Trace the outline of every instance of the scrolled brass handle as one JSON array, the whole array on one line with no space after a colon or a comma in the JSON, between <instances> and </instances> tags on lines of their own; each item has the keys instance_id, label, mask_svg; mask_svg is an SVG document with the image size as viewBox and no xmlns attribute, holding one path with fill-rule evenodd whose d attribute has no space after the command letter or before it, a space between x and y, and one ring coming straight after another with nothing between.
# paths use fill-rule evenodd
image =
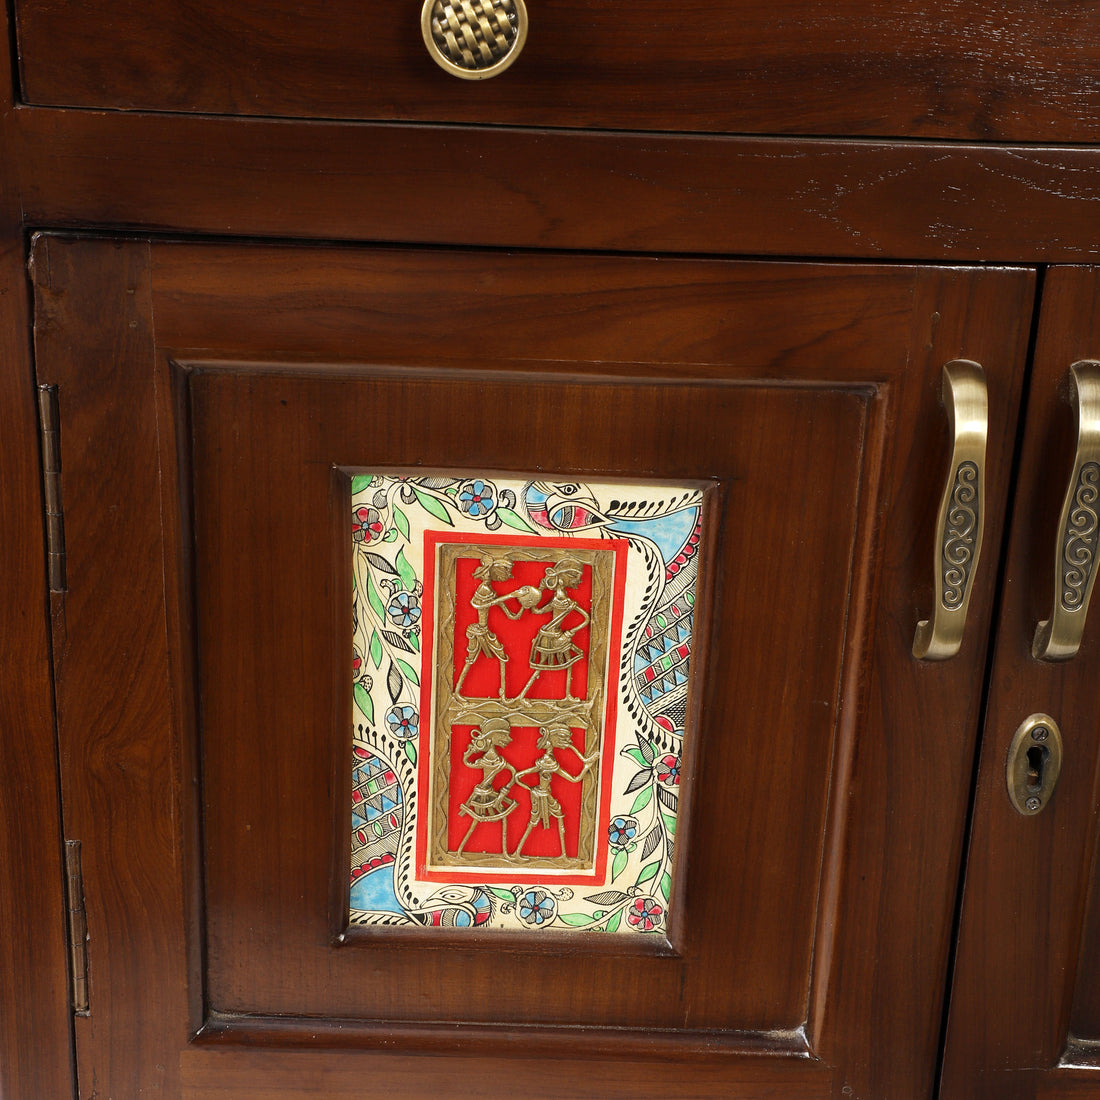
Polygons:
<instances>
[{"instance_id":1,"label":"scrolled brass handle","mask_svg":"<svg viewBox=\"0 0 1100 1100\"><path fill-rule=\"evenodd\" d=\"M429 54L440 67L452 75L467 80L481 80L499 75L512 65L521 52L527 36L528 22L524 0L425 0L421 16L422 35Z\"/></svg>"},{"instance_id":2,"label":"scrolled brass handle","mask_svg":"<svg viewBox=\"0 0 1100 1100\"><path fill-rule=\"evenodd\" d=\"M1053 609L1049 618L1038 623L1032 645L1032 657L1047 661L1067 660L1076 655L1080 646L1095 578L1100 520L1098 509L1100 494L1100 361L1082 360L1070 366L1070 401L1076 407L1078 424L1076 454L1059 521L1056 548Z\"/></svg>"},{"instance_id":3,"label":"scrolled brass handle","mask_svg":"<svg viewBox=\"0 0 1100 1100\"><path fill-rule=\"evenodd\" d=\"M943 367L943 401L953 439L952 456L938 515L935 560L935 605L931 619L918 622L911 651L917 659L942 660L955 656L962 642L968 607L981 549L985 517L985 466L988 429L988 400L985 376L980 364L967 360L953 360Z\"/></svg>"}]
</instances>

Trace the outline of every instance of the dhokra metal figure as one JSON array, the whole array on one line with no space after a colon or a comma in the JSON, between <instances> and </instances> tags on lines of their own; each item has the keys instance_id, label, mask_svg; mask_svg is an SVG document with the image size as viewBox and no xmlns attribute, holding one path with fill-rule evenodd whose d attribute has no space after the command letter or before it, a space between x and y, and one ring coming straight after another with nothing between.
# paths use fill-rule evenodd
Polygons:
<instances>
[{"instance_id":1,"label":"dhokra metal figure","mask_svg":"<svg viewBox=\"0 0 1100 1100\"><path fill-rule=\"evenodd\" d=\"M516 769L497 751L511 743L511 727L504 718L489 718L473 731L470 743L463 754L463 762L469 767L481 770L483 777L459 808L458 813L471 819L470 825L456 852L461 853L478 825L495 821L501 821L501 853L507 852L507 819L517 804L509 793L517 778ZM510 773L503 786L496 788L496 780L503 773Z\"/></svg>"},{"instance_id":2,"label":"dhokra metal figure","mask_svg":"<svg viewBox=\"0 0 1100 1100\"><path fill-rule=\"evenodd\" d=\"M598 749L586 757L574 746L572 730L565 725L540 726L537 747L544 751L534 765L516 774L516 783L528 787L531 803L531 815L529 824L512 855L520 855L535 826L550 828L551 817L556 819L559 838L559 855L565 856L564 813L561 805L551 792L551 780L556 775L569 782L579 783L600 756ZM554 749L571 749L583 766L575 776L565 769L555 756ZM538 784L532 788L521 782L527 775L538 775Z\"/></svg>"},{"instance_id":3,"label":"dhokra metal figure","mask_svg":"<svg viewBox=\"0 0 1100 1100\"><path fill-rule=\"evenodd\" d=\"M480 581L470 601L477 614L477 621L467 627L467 654L464 666L454 689L455 696L461 695L462 686L469 672L480 655L496 659L500 667L499 698L505 699L505 667L508 657L504 647L499 638L488 626L489 610L496 605L511 619L516 620L524 613L522 607L513 612L506 605L507 601L514 598L514 594L499 595L493 587L492 582L506 581L512 577L512 563L506 559L482 554L481 563L473 572L473 577Z\"/></svg>"},{"instance_id":4,"label":"dhokra metal figure","mask_svg":"<svg viewBox=\"0 0 1100 1100\"><path fill-rule=\"evenodd\" d=\"M602 751L608 691L610 629L615 573L615 550L592 546L571 547L439 541L435 559L438 579L434 629L433 678L427 864L429 868L513 868L588 871L596 858L599 782L594 763ZM556 820L561 854L533 853L530 838L540 825L554 833ZM501 821L501 843L481 844L475 824ZM553 800L550 780L577 784L580 800ZM540 674L558 670L551 698L532 697ZM516 661L527 668L528 684L516 694ZM499 688L484 663L487 659L502 668ZM450 799L457 782L463 782L462 807ZM527 824L528 799L534 819L517 849L515 843ZM471 770L480 777L476 791L466 798ZM565 834L576 847L572 855L564 853ZM460 729L474 730L474 744L468 744ZM570 731L585 730L573 748ZM482 832L497 836L495 826Z\"/></svg>"},{"instance_id":5,"label":"dhokra metal figure","mask_svg":"<svg viewBox=\"0 0 1100 1100\"><path fill-rule=\"evenodd\" d=\"M549 600L541 606L536 606L539 591L527 587L517 591L516 596L522 607L534 615L551 614L551 620L541 628L533 640L529 661L533 673L517 698L525 698L541 672L566 670L566 687L565 698L572 699L573 666L586 658L586 654L573 642L573 637L589 623L590 617L567 592L580 586L584 568L574 558L566 556L548 568L539 587L552 593ZM581 616L579 621L565 629L564 623L574 614Z\"/></svg>"}]
</instances>

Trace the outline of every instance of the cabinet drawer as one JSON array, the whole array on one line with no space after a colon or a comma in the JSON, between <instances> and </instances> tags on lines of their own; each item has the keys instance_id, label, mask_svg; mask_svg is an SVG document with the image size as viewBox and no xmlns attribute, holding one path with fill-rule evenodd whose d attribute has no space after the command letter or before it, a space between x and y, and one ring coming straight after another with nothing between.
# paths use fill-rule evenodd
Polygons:
<instances>
[{"instance_id":1,"label":"cabinet drawer","mask_svg":"<svg viewBox=\"0 0 1100 1100\"><path fill-rule=\"evenodd\" d=\"M142 0L16 0L23 97L33 104L229 114L745 133L832 134L1071 142L1095 140L1100 112L1100 10L1091 5L1053 6L1034 0L962 0L950 5L914 0L887 5L875 0L777 0L769 5L737 0L682 0L677 5L641 0L629 5L602 0L529 0L530 29L522 54L508 71L491 80L457 80L432 63L424 46L419 2L373 5L354 0L309 3Z\"/></svg>"}]
</instances>

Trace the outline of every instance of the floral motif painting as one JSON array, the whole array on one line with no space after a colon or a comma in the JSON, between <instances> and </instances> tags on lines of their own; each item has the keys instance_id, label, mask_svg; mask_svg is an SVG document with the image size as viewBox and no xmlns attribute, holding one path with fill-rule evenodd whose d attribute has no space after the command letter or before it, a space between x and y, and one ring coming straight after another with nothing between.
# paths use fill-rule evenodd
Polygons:
<instances>
[{"instance_id":1,"label":"floral motif painting","mask_svg":"<svg viewBox=\"0 0 1100 1100\"><path fill-rule=\"evenodd\" d=\"M425 476L365 473L352 476L353 654L352 925L666 934L674 869L704 491L699 484L549 481L490 475Z\"/></svg>"}]
</instances>

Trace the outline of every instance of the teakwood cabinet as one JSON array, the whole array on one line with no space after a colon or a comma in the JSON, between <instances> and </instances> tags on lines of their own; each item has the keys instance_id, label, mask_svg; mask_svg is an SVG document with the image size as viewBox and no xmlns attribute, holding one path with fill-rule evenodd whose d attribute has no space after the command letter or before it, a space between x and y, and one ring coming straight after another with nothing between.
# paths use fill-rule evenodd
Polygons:
<instances>
[{"instance_id":1,"label":"teakwood cabinet","mask_svg":"<svg viewBox=\"0 0 1100 1100\"><path fill-rule=\"evenodd\" d=\"M383 1082L398 1094L495 1094L548 1079L567 1095L929 1096L934 1087L954 934L956 896L991 633L996 635L946 1054L945 1096L1026 1094L1082 1081L1081 1071L1051 1068L1019 1086L1012 1059L1055 1067L1073 1030L1072 1057L1087 1059L1090 983L1054 987L1047 954L1072 971L1091 860L1096 749L1094 641L1065 665L1033 661L1029 636L1051 596L1053 537L1075 424L1060 389L1100 315L1093 271L1054 268L1045 275L1019 477L1010 478L1038 284L1031 268L828 264L188 243L45 235L33 245L36 374L56 399L66 576L50 595L65 837L81 840L90 1010L74 1020L82 1092L194 1096L356 1095ZM677 845L674 919L667 947L614 949L594 933L523 941L469 931L346 930L350 706L349 468L539 470L562 478L644 477L706 479L716 490L706 529L694 710L685 765L689 817ZM985 537L961 651L948 661L916 661L911 652L915 624L932 612L937 512L952 446L940 389L943 364L962 358L982 363L989 394ZM1065 767L1049 811L1024 819L1010 805L1003 775L1007 738L1031 711L1052 713L1065 733ZM995 585L1004 537L1010 545L1002 587Z\"/></svg>"},{"instance_id":2,"label":"teakwood cabinet","mask_svg":"<svg viewBox=\"0 0 1100 1100\"><path fill-rule=\"evenodd\" d=\"M0 1095L17 1100L157 1096L207 1100L384 1095L1022 1100L1100 1095L1100 609L1068 661L1033 657L1036 624L1050 617L1067 543L1058 530L1079 431L1070 366L1100 360L1098 11L1013 0L682 3L569 0L533 9L525 55L499 80L453 81L425 55L417 4L16 0L0 16L0 315ZM624 941L582 932L534 940L461 929L348 929L351 672L350 476L374 469L688 481L709 486L668 935ZM989 396L982 545L959 652L938 662L913 657L914 632L936 604L940 502L954 466L942 371L956 360L981 364ZM1036 815L1017 813L1005 782L1010 743L1033 714L1060 727L1064 757L1056 791ZM1073 484L1087 575L1097 555L1095 493ZM80 844L82 876L66 884L65 843Z\"/></svg>"}]
</instances>

